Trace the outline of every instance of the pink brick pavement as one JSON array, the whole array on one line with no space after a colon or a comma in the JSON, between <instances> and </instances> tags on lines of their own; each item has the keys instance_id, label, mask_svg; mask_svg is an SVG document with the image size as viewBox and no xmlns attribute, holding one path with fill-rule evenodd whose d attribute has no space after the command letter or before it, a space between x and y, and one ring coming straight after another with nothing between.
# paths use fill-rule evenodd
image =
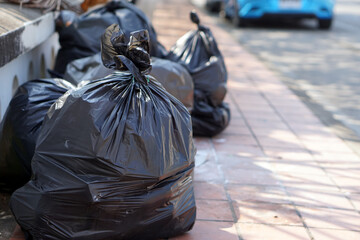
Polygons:
<instances>
[{"instance_id":1,"label":"pink brick pavement","mask_svg":"<svg viewBox=\"0 0 360 240\"><path fill-rule=\"evenodd\" d=\"M192 239L201 240L239 239L252 240L279 240L304 239L335 240L339 239L360 240L360 158L340 139L324 126L304 104L280 81L280 77L243 48L225 31L215 24L213 19L202 12L198 11L203 24L209 26L213 32L225 59L229 74L227 101L230 105L232 116L230 126L221 134L213 138L196 138L197 153L195 175L195 192L198 208L197 221L193 230L187 234L173 239L188 240ZM159 3L154 14L153 23L161 42L169 49L179 37L196 26L189 21L189 12L195 7L183 0L166 0Z\"/></svg>"},{"instance_id":2,"label":"pink brick pavement","mask_svg":"<svg viewBox=\"0 0 360 240\"><path fill-rule=\"evenodd\" d=\"M198 11L203 23L211 28L224 56L229 74L227 101L230 105L232 114L230 126L221 134L213 138L196 138L197 153L195 175L195 192L198 210L197 220L193 230L188 233L172 239L181 240L294 240L306 239L329 240L360 240L360 158L340 139L330 132L295 95L282 83L277 75L244 49L226 32L215 24L211 18ZM189 21L188 13L194 8L185 0L161 0L154 14L153 23L161 42L169 49L179 37L196 26ZM21 233L17 229L12 239L22 240Z\"/></svg>"}]
</instances>

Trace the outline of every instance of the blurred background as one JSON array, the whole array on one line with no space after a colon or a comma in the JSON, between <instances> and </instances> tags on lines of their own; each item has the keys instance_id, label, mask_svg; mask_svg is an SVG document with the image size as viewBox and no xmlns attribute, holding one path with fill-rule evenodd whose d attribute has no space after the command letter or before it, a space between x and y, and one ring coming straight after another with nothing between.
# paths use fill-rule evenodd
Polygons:
<instances>
[{"instance_id":1,"label":"blurred background","mask_svg":"<svg viewBox=\"0 0 360 240\"><path fill-rule=\"evenodd\" d=\"M343 139L354 145L353 149L359 152L360 120L360 15L360 0L339 0L335 1L311 0L305 0L301 1L293 0L260 1L261 3L258 7L267 7L272 2L287 2L290 9L287 13L285 18L279 18L279 15L268 16L264 19L256 18L250 19L244 18L245 22L241 23L239 28L233 16L228 16L234 6L251 2L259 2L259 1L229 0L192 0L193 3L201 7L214 18L216 22L229 32L242 46L255 55L270 68L278 74L281 78L313 111L325 124L329 126ZM310 4L316 2L321 5L333 4L333 11L331 25L320 27L317 19L297 19L299 2L302 6L300 12L307 12L312 11L317 15L319 10L313 10ZM239 61L246 61L246 59L239 59Z\"/></svg>"}]
</instances>

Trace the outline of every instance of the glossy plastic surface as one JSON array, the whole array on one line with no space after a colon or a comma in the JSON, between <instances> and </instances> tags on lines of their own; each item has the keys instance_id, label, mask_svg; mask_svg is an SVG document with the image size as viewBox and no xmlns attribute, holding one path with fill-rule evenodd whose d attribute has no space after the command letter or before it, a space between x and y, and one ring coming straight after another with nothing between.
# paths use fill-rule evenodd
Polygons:
<instances>
[{"instance_id":1,"label":"glossy plastic surface","mask_svg":"<svg viewBox=\"0 0 360 240\"><path fill-rule=\"evenodd\" d=\"M142 240L172 237L190 230L194 224L196 209L193 189L194 149L192 138L191 118L184 105L164 90L156 80L148 75L144 75L147 68L137 68L148 61L143 49L146 33L133 33L140 44L124 44L122 48L118 48L120 42L111 40L112 36L119 36L117 26L110 26L106 32L103 44L111 51L104 53L107 66L115 66L116 70L127 67L128 71L118 71L106 78L94 81L63 96L54 104L48 113L39 137L33 161L34 174L31 181L12 195L10 204L17 221L25 231L35 239L127 239Z\"/></svg>"},{"instance_id":2,"label":"glossy plastic surface","mask_svg":"<svg viewBox=\"0 0 360 240\"><path fill-rule=\"evenodd\" d=\"M219 133L226 128L230 120L230 110L223 102L226 92L227 73L224 60L218 48L214 37L209 28L200 24L200 20L195 12L191 12L190 17L191 21L196 24L198 29L189 32L182 36L171 49L167 58L180 63L187 69L193 78L195 91L194 94L194 108L192 114L194 135L199 136L213 136Z\"/></svg>"},{"instance_id":3,"label":"glossy plastic surface","mask_svg":"<svg viewBox=\"0 0 360 240\"><path fill-rule=\"evenodd\" d=\"M130 36L130 32L146 29L148 30L151 41L150 51L152 56L161 56L162 54L157 41L157 36L150 21L142 11L134 5L125 0L112 0L104 6L97 8L78 17L69 11L62 11L57 21L57 30L59 34L59 40L61 47L58 53L54 70L58 73L63 74L68 63L76 59L88 57L100 52L100 39L106 28L115 23L121 26L119 27L125 35L126 40L129 41Z\"/></svg>"},{"instance_id":4,"label":"glossy plastic surface","mask_svg":"<svg viewBox=\"0 0 360 240\"><path fill-rule=\"evenodd\" d=\"M173 62L169 60L152 57L152 68L150 75L157 79L167 91L183 103L190 112L193 108L194 96L194 84L191 76L185 68L177 62ZM96 55L89 57L76 60L68 64L64 77L67 80L76 84L80 81L94 80L102 78L113 73L114 71L103 66L100 54L96 54Z\"/></svg>"},{"instance_id":5,"label":"glossy plastic surface","mask_svg":"<svg viewBox=\"0 0 360 240\"><path fill-rule=\"evenodd\" d=\"M31 173L31 160L34 154L35 147L37 138L40 132L43 120L51 105L61 96L67 91L74 88L73 84L61 79L40 79L27 82L20 86L9 104L1 125L2 132L0 138L0 188L4 188L11 191L21 186L30 179Z\"/></svg>"}]
</instances>

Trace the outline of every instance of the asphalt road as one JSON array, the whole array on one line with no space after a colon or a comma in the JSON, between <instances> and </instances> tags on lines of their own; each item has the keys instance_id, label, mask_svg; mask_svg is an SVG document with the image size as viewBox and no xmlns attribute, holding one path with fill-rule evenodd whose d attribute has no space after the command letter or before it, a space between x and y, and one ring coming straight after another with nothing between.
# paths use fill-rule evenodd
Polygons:
<instances>
[{"instance_id":1,"label":"asphalt road","mask_svg":"<svg viewBox=\"0 0 360 240\"><path fill-rule=\"evenodd\" d=\"M332 29L328 31L317 29L317 24L315 20L308 20L300 22L273 22L265 21L251 24L245 28L234 28L231 23L214 15L214 19L224 28L228 30L247 50L255 55L270 68L279 74L281 78L292 90L296 92L323 122L334 129L336 133L345 140L357 143L354 147L358 149L360 133L360 6L360 0L337 0L335 10L335 18Z\"/></svg>"}]
</instances>

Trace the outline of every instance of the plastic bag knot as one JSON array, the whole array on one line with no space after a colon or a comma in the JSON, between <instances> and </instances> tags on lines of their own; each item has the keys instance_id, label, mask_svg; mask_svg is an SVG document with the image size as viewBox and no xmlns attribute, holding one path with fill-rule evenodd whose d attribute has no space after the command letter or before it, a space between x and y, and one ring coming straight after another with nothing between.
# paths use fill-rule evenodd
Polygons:
<instances>
[{"instance_id":1,"label":"plastic bag knot","mask_svg":"<svg viewBox=\"0 0 360 240\"><path fill-rule=\"evenodd\" d=\"M139 76L143 76L149 73L151 69L151 63L149 51L150 47L150 42L149 34L147 30L141 30L130 33L130 39L127 43L125 35L120 29L118 24L113 24L106 29L102 37L101 42L101 53L102 59L104 66L111 69L115 69L120 71L124 71L129 70L133 74L136 79L144 81L144 78Z\"/></svg>"}]
</instances>

